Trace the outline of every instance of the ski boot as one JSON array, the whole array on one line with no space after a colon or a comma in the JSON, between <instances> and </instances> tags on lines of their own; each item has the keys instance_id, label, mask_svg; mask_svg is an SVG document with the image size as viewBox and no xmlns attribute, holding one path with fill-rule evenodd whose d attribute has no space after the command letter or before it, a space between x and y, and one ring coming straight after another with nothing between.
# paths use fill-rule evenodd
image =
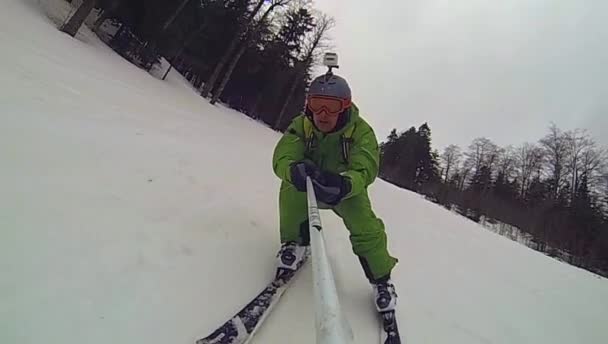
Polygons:
<instances>
[{"instance_id":1,"label":"ski boot","mask_svg":"<svg viewBox=\"0 0 608 344\"><path fill-rule=\"evenodd\" d=\"M309 246L300 245L294 242L287 242L282 244L277 256L277 265L276 278L280 278L285 275L294 273L300 266L306 258L309 250Z\"/></svg>"},{"instance_id":2,"label":"ski boot","mask_svg":"<svg viewBox=\"0 0 608 344\"><path fill-rule=\"evenodd\" d=\"M383 313L393 311L395 310L397 302L397 296L396 292L395 287L390 278L391 277L385 277L373 283L372 284L374 295L374 299L376 307L378 312Z\"/></svg>"}]
</instances>

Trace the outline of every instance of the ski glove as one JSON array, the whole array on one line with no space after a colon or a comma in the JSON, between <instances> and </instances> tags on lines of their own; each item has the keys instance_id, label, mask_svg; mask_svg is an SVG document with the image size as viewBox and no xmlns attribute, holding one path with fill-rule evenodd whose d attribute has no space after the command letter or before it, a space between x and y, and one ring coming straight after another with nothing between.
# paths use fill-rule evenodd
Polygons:
<instances>
[{"instance_id":1,"label":"ski glove","mask_svg":"<svg viewBox=\"0 0 608 344\"><path fill-rule=\"evenodd\" d=\"M350 182L350 179L341 175L329 172L321 171L312 181L316 197L321 202L331 206L334 206L340 203L344 197L350 193L352 186Z\"/></svg>"},{"instance_id":2,"label":"ski glove","mask_svg":"<svg viewBox=\"0 0 608 344\"><path fill-rule=\"evenodd\" d=\"M341 175L321 170L315 165L309 161L304 160L291 165L291 181L298 191L302 192L306 192L306 177L310 175L316 198L321 202L331 206L337 205L351 191L352 187L350 179Z\"/></svg>"},{"instance_id":3,"label":"ski glove","mask_svg":"<svg viewBox=\"0 0 608 344\"><path fill-rule=\"evenodd\" d=\"M309 176L313 179L320 175L320 171L317 166L312 163L308 161L304 160L299 162L293 163L290 168L291 177L291 181L298 191L302 192L306 192L306 177Z\"/></svg>"}]
</instances>

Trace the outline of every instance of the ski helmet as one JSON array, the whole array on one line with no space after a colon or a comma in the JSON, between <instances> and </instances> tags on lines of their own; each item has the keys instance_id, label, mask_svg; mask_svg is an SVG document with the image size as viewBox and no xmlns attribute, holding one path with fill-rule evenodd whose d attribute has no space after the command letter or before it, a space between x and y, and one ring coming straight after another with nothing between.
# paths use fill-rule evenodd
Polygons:
<instances>
[{"instance_id":1,"label":"ski helmet","mask_svg":"<svg viewBox=\"0 0 608 344\"><path fill-rule=\"evenodd\" d=\"M342 99L351 100L351 90L346 80L339 76L335 75L331 73L327 73L316 78L311 82L308 92L308 95L311 96L317 95L328 96L334 97Z\"/></svg>"}]
</instances>

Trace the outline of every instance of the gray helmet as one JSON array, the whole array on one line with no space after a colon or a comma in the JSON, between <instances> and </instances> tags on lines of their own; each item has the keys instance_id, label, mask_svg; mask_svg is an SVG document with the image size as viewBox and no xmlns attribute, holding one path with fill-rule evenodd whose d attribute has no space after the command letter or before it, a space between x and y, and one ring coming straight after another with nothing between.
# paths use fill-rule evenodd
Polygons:
<instances>
[{"instance_id":1,"label":"gray helmet","mask_svg":"<svg viewBox=\"0 0 608 344\"><path fill-rule=\"evenodd\" d=\"M332 74L324 74L314 79L311 83L308 91L308 95L320 95L336 97L343 99L351 99L351 91L349 86L346 80L339 76Z\"/></svg>"}]
</instances>

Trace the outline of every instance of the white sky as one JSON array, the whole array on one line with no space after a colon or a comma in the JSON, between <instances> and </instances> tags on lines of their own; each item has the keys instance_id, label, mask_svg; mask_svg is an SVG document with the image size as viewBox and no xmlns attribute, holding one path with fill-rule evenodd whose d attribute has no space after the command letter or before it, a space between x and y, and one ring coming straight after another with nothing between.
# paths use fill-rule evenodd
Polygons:
<instances>
[{"instance_id":1,"label":"white sky","mask_svg":"<svg viewBox=\"0 0 608 344\"><path fill-rule=\"evenodd\" d=\"M537 140L545 134L550 122L555 122L561 129L588 128L599 142L608 145L608 0L512 0L500 1L478 0L390 0L374 1L352 0L315 0L315 7L333 16L338 24L330 34L339 56L340 69L336 72L349 80L355 101L360 105L363 115L375 128L379 139L384 140L393 126L400 130L428 121L433 133L434 148L441 149L450 142L466 147L474 137L486 136L500 145L515 144Z\"/></svg>"}]
</instances>

